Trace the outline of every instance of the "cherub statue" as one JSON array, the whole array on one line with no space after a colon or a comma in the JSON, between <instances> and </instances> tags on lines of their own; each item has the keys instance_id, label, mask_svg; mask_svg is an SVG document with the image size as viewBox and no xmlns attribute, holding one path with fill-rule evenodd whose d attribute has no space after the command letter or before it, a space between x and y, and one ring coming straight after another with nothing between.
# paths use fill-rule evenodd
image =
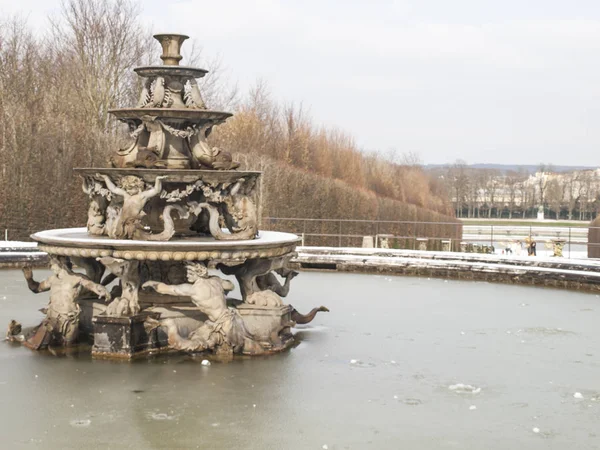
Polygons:
<instances>
[{"instance_id":1,"label":"cherub statue","mask_svg":"<svg viewBox=\"0 0 600 450\"><path fill-rule=\"evenodd\" d=\"M192 301L208 318L202 325L191 333L187 339L180 336L176 325L171 319L162 322L162 326L167 326L169 346L175 349L193 352L198 352L208 350L216 350L220 352L255 354L264 353L269 344L262 345L254 339L247 329L242 318L236 309L226 306L226 293L234 289L233 283L215 276L209 276L206 266L199 263L188 263L186 267L188 283L176 285L168 285L164 283L155 281L148 281L142 285L144 289L152 289L160 294L190 297Z\"/></svg>"},{"instance_id":2,"label":"cherub statue","mask_svg":"<svg viewBox=\"0 0 600 450\"><path fill-rule=\"evenodd\" d=\"M89 233L95 235L101 235L104 233L106 218L107 199L100 194L100 183L95 180L89 180L84 177L82 186L84 193L88 194L89 200L87 227Z\"/></svg>"},{"instance_id":3,"label":"cherub statue","mask_svg":"<svg viewBox=\"0 0 600 450\"><path fill-rule=\"evenodd\" d=\"M109 304L106 310L105 314L109 316L126 316L138 314L140 310L138 295L140 282L139 269L139 261L131 260L132 261L111 257L101 257L96 259L103 264L109 272L119 278L121 290L120 295Z\"/></svg>"},{"instance_id":4,"label":"cherub statue","mask_svg":"<svg viewBox=\"0 0 600 450\"><path fill-rule=\"evenodd\" d=\"M8 335L8 340L22 340L26 346L36 350L50 346L70 346L76 344L78 336L80 308L77 301L86 290L96 293L101 299L110 300L110 295L105 286L92 281L86 276L72 271L66 257L60 256L50 256L50 265L53 275L40 282L36 282L33 278L31 266L26 266L23 270L29 289L35 293L50 291L50 300L46 310L46 317L27 339L11 338L17 335ZM20 327L12 328L16 330Z\"/></svg>"},{"instance_id":5,"label":"cherub statue","mask_svg":"<svg viewBox=\"0 0 600 450\"><path fill-rule=\"evenodd\" d=\"M144 239L145 235L141 221L145 214L143 210L147 202L153 197L159 195L162 190L162 185L161 180L167 178L167 176L157 176L155 182L155 186L147 190L144 190L145 184L141 178L134 176L125 176L120 180L121 188L117 187L107 175L96 174L97 176L103 178L108 189L114 194L123 198L123 205L118 218L107 230L108 237L119 239L125 238L130 239Z\"/></svg>"}]
</instances>

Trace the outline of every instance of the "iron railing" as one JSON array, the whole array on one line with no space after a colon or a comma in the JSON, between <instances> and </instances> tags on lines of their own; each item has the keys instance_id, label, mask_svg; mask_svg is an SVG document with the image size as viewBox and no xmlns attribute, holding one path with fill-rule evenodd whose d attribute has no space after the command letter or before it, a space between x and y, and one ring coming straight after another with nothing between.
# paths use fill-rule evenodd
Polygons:
<instances>
[{"instance_id":1,"label":"iron railing","mask_svg":"<svg viewBox=\"0 0 600 450\"><path fill-rule=\"evenodd\" d=\"M264 217L262 221L262 229L292 232L301 236L303 246L360 247L364 245L379 248L393 248L462 251L470 251L484 253L516 253L527 254L527 247L530 241L536 242L536 253L552 255L562 253L565 257L574 258L587 257L587 247L599 247L600 243L588 243L588 231L597 227L559 226L475 225L453 222L388 221L376 220L324 219Z\"/></svg>"},{"instance_id":2,"label":"iron railing","mask_svg":"<svg viewBox=\"0 0 600 450\"><path fill-rule=\"evenodd\" d=\"M328 219L263 217L260 229L293 232L301 237L303 246L358 247L365 245L377 248L391 248L486 252L493 250L497 253L508 248L514 254L520 242L524 254L527 239L537 242L537 252L554 253L554 247L557 243L563 246L564 257L572 258L587 257L588 248L592 250L600 247L600 242L588 242L588 235L596 231L600 237L600 227L513 225L472 225L456 222L390 221L382 220ZM10 240L14 235L23 234L23 230L5 229L1 239Z\"/></svg>"}]
</instances>

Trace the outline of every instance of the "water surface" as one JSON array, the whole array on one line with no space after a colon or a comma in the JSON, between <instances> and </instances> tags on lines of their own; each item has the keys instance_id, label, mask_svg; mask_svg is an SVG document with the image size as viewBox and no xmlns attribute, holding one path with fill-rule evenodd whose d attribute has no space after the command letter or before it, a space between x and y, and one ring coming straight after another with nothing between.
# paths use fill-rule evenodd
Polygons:
<instances>
[{"instance_id":1,"label":"water surface","mask_svg":"<svg viewBox=\"0 0 600 450\"><path fill-rule=\"evenodd\" d=\"M549 289L420 278L324 273L303 273L293 281L288 301L302 312L322 304L332 309L297 331L300 344L288 352L274 356L201 366L202 357L174 356L127 364L80 358L43 355L0 341L0 442L2 448L110 448L155 449L178 448L327 449L497 449L516 448L531 449L600 448L600 313L600 299L596 295ZM14 318L29 326L42 319L37 310L47 302L47 294L31 294L19 271L0 271L0 326ZM36 279L48 272L35 271Z\"/></svg>"}]
</instances>

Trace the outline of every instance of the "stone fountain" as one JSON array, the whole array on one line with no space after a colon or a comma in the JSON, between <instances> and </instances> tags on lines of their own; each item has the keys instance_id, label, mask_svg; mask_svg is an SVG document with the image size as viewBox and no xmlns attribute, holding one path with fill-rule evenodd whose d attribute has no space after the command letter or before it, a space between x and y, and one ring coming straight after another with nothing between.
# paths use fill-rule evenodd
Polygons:
<instances>
[{"instance_id":1,"label":"stone fountain","mask_svg":"<svg viewBox=\"0 0 600 450\"><path fill-rule=\"evenodd\" d=\"M110 110L111 114L128 125L133 142L111 155L109 168L79 168L74 170L82 179L84 191L89 198L87 227L41 231L31 236L50 257L53 275L41 282L35 282L30 268L23 269L29 288L35 292L51 291L42 324L26 332L15 320L9 325L8 338L35 350L91 346L92 355L97 357L130 358L165 350L196 352L260 354L284 350L294 342L291 328L297 323L308 323L323 306L304 316L281 300L288 294L291 279L298 274L288 267L300 238L292 234L259 230L261 172L235 170L240 166L227 152L209 145L207 138L214 127L224 122L232 114L208 109L204 102L197 81L208 71L179 65L181 44L188 36L173 34L154 35L161 45L163 66L136 67L135 71L144 81L137 107ZM235 277L241 293L240 300L226 297L235 287L231 280L217 276L218 272Z\"/></svg>"}]
</instances>

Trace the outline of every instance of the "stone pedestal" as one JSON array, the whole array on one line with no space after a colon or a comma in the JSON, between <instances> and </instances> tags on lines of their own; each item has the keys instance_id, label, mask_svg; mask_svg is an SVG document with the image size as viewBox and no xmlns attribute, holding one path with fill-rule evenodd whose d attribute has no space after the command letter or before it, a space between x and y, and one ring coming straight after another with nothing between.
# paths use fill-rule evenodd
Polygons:
<instances>
[{"instance_id":1,"label":"stone pedestal","mask_svg":"<svg viewBox=\"0 0 600 450\"><path fill-rule=\"evenodd\" d=\"M290 346L293 342L293 337L290 326L294 324L291 319L292 306L286 305L276 307L272 307L253 305L243 303L236 307L242 317L248 330L258 341L271 342L274 346L274 350L278 350Z\"/></svg>"},{"instance_id":2,"label":"stone pedestal","mask_svg":"<svg viewBox=\"0 0 600 450\"><path fill-rule=\"evenodd\" d=\"M92 356L104 358L131 359L137 356L159 348L156 329L147 332L144 322L148 316L157 320L161 315L157 313L144 312L136 315L124 317L113 317L102 315L95 316L92 320L93 326L93 339Z\"/></svg>"},{"instance_id":3,"label":"stone pedestal","mask_svg":"<svg viewBox=\"0 0 600 450\"><path fill-rule=\"evenodd\" d=\"M426 251L427 250L428 240L427 238L418 238L416 239L417 243L417 249L422 251Z\"/></svg>"},{"instance_id":4,"label":"stone pedestal","mask_svg":"<svg viewBox=\"0 0 600 450\"><path fill-rule=\"evenodd\" d=\"M588 258L600 258L600 215L589 224L588 233L587 254Z\"/></svg>"},{"instance_id":5,"label":"stone pedestal","mask_svg":"<svg viewBox=\"0 0 600 450\"><path fill-rule=\"evenodd\" d=\"M553 256L558 257L563 257L563 250L564 246L566 243L566 241L557 240L553 240L552 243L553 252Z\"/></svg>"},{"instance_id":6,"label":"stone pedestal","mask_svg":"<svg viewBox=\"0 0 600 450\"><path fill-rule=\"evenodd\" d=\"M362 244L362 248L374 248L373 236L363 236Z\"/></svg>"},{"instance_id":7,"label":"stone pedestal","mask_svg":"<svg viewBox=\"0 0 600 450\"><path fill-rule=\"evenodd\" d=\"M389 243L389 239L393 239L395 235L389 234L380 234L376 236L376 247L378 247L384 249L388 249L390 248Z\"/></svg>"},{"instance_id":8,"label":"stone pedestal","mask_svg":"<svg viewBox=\"0 0 600 450\"><path fill-rule=\"evenodd\" d=\"M451 250L451 240L442 240L442 251L446 252L450 252Z\"/></svg>"}]
</instances>

